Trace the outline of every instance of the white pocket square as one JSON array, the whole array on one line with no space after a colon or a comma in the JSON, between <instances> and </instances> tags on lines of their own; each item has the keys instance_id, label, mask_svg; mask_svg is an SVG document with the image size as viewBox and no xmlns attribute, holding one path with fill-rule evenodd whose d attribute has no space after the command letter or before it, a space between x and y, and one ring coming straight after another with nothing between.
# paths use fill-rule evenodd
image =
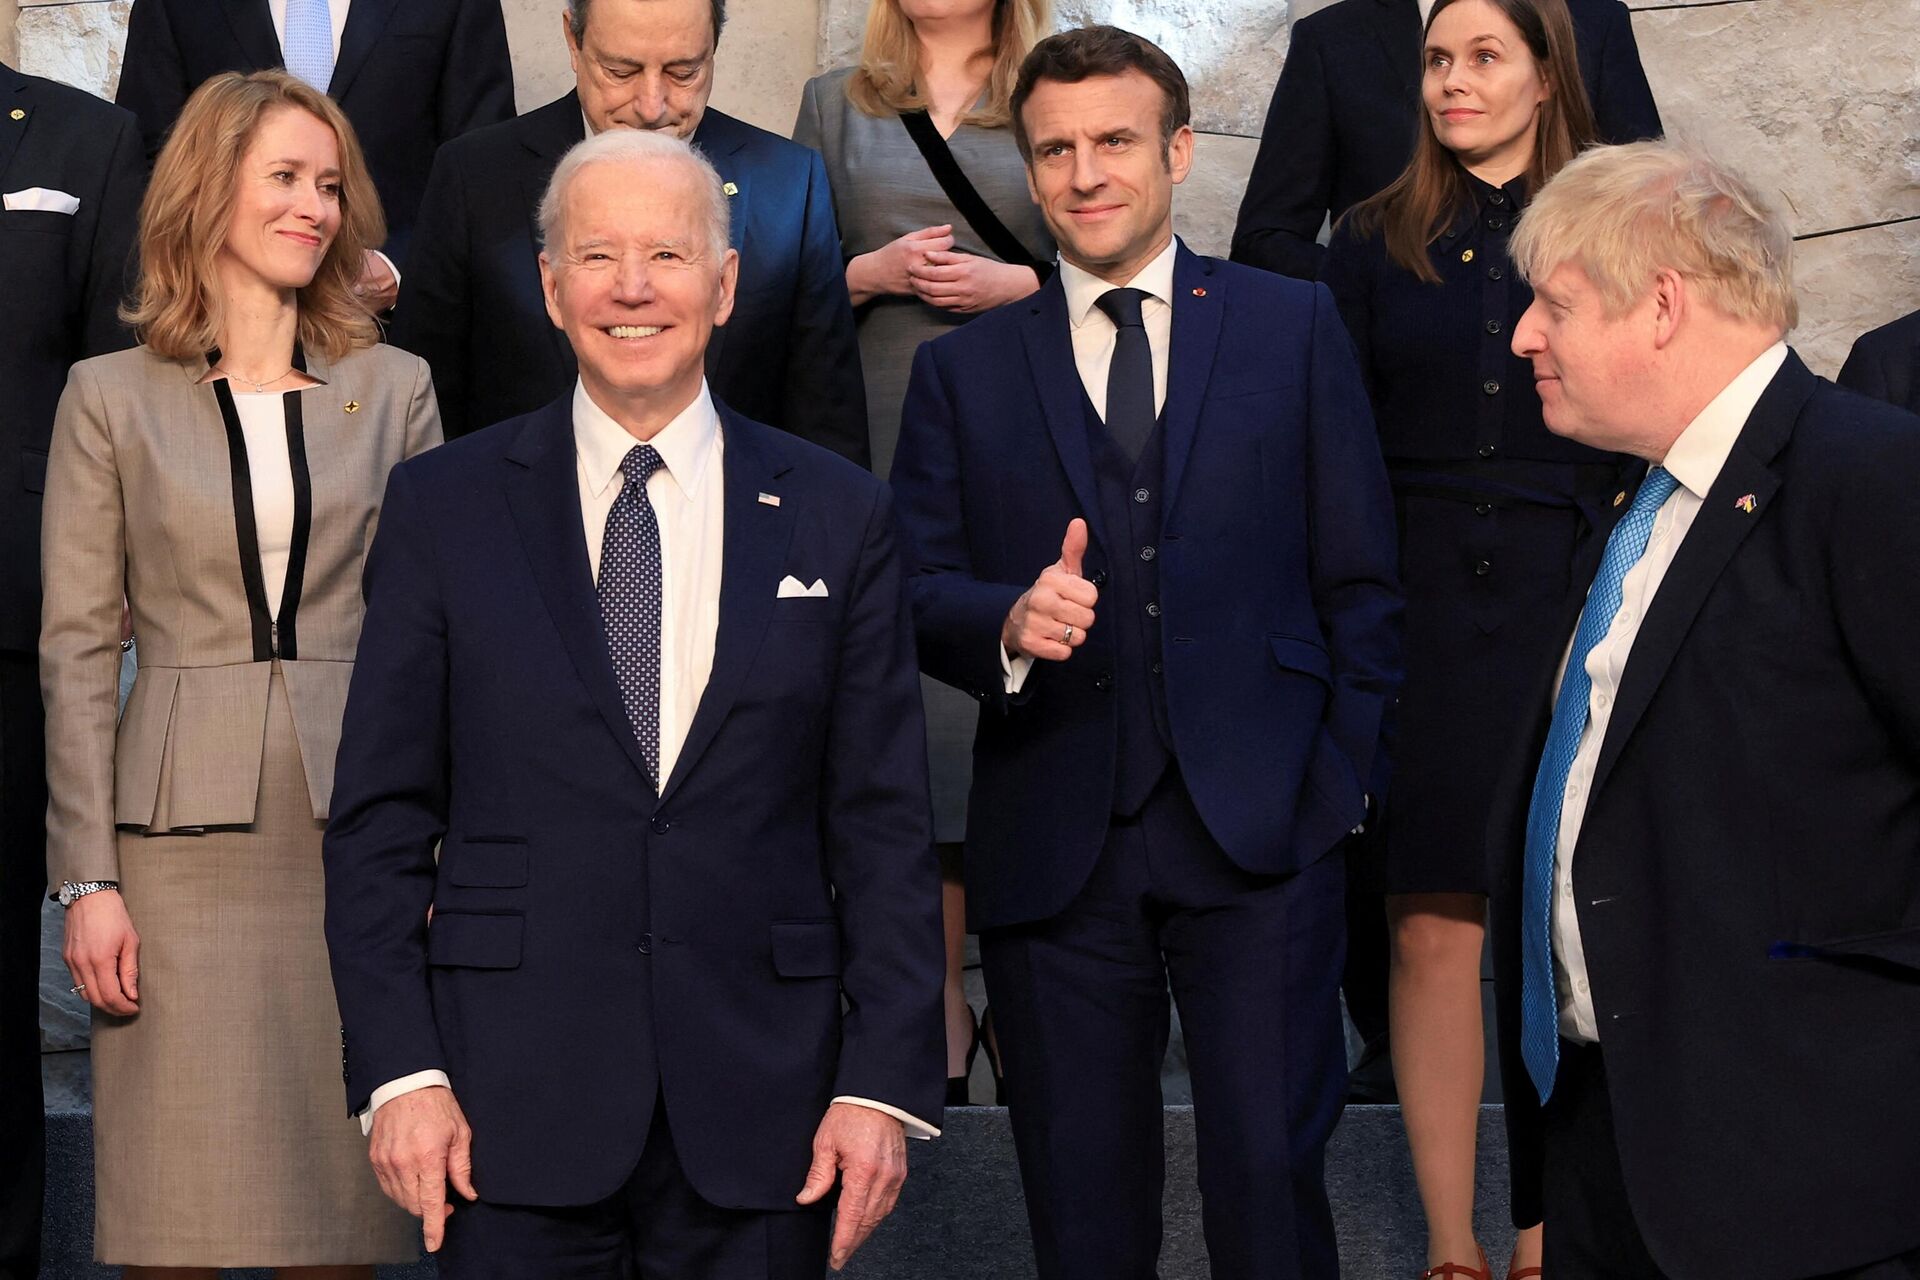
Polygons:
<instances>
[{"instance_id":1,"label":"white pocket square","mask_svg":"<svg viewBox=\"0 0 1920 1280\"><path fill-rule=\"evenodd\" d=\"M777 592L777 598L827 598L829 593L823 579L817 579L809 586L802 583L795 577L788 575L781 580Z\"/></svg>"},{"instance_id":2,"label":"white pocket square","mask_svg":"<svg viewBox=\"0 0 1920 1280\"><path fill-rule=\"evenodd\" d=\"M68 193L53 189L34 187L0 196L7 211L37 210L72 215L80 209L79 199Z\"/></svg>"}]
</instances>

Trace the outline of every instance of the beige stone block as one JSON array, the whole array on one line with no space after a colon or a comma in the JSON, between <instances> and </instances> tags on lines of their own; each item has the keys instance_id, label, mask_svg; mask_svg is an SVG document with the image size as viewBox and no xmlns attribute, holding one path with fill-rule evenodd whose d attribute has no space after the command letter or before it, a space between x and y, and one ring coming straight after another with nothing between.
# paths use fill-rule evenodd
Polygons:
<instances>
[{"instance_id":1,"label":"beige stone block","mask_svg":"<svg viewBox=\"0 0 1920 1280\"><path fill-rule=\"evenodd\" d=\"M514 72L515 104L522 113L554 100L574 87L563 30L566 0L501 0Z\"/></svg>"},{"instance_id":2,"label":"beige stone block","mask_svg":"<svg viewBox=\"0 0 1920 1280\"><path fill-rule=\"evenodd\" d=\"M20 10L15 30L20 70L30 74L60 81L110 99L117 85L127 20L133 0L83 0L77 3L52 4L41 0L26 0Z\"/></svg>"},{"instance_id":3,"label":"beige stone block","mask_svg":"<svg viewBox=\"0 0 1920 1280\"><path fill-rule=\"evenodd\" d=\"M1789 339L1816 372L1831 378L1838 372L1857 336L1920 307L1920 221L1804 241L1796 246L1795 277L1801 308L1801 323Z\"/></svg>"},{"instance_id":4,"label":"beige stone block","mask_svg":"<svg viewBox=\"0 0 1920 1280\"><path fill-rule=\"evenodd\" d=\"M1194 252L1221 257L1227 256L1240 201L1258 146L1258 140L1227 135L1202 134L1197 137L1194 166L1186 182L1176 188L1175 225L1177 232Z\"/></svg>"},{"instance_id":5,"label":"beige stone block","mask_svg":"<svg viewBox=\"0 0 1920 1280\"><path fill-rule=\"evenodd\" d=\"M1905 0L1760 0L1745 4L1640 12L1634 22L1644 64L1670 134L1699 143L1778 195L1800 232L1827 230L1920 213L1920 60L1920 4Z\"/></svg>"}]
</instances>

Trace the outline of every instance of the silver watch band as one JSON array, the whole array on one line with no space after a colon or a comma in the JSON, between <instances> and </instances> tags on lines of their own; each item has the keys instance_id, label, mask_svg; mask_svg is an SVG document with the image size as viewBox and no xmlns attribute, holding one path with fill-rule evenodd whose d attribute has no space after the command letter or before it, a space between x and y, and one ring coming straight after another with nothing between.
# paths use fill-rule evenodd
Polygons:
<instances>
[{"instance_id":1,"label":"silver watch band","mask_svg":"<svg viewBox=\"0 0 1920 1280\"><path fill-rule=\"evenodd\" d=\"M69 907L80 898L98 892L111 889L118 891L118 881L108 881L63 882L54 896L63 907Z\"/></svg>"}]
</instances>

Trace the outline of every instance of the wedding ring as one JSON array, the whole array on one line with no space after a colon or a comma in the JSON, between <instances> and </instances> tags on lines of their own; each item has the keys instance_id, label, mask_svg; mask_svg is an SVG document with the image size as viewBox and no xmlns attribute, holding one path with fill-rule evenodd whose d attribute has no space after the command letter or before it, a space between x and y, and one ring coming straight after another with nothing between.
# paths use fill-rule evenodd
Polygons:
<instances>
[{"instance_id":1,"label":"wedding ring","mask_svg":"<svg viewBox=\"0 0 1920 1280\"><path fill-rule=\"evenodd\" d=\"M70 993L78 995L83 994L86 988L86 984L82 983L77 985L70 987Z\"/></svg>"},{"instance_id":2,"label":"wedding ring","mask_svg":"<svg viewBox=\"0 0 1920 1280\"><path fill-rule=\"evenodd\" d=\"M1065 624L1063 632L1062 643L1071 646L1075 628L1070 624Z\"/></svg>"}]
</instances>

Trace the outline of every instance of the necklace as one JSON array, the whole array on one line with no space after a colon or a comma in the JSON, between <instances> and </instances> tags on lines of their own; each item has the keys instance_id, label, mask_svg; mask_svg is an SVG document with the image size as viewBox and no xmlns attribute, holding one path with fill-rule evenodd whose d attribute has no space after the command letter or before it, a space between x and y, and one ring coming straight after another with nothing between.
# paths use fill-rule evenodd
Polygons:
<instances>
[{"instance_id":1,"label":"necklace","mask_svg":"<svg viewBox=\"0 0 1920 1280\"><path fill-rule=\"evenodd\" d=\"M239 374L219 364L214 364L213 371L225 374L228 378L252 386L254 394L263 394L266 386L282 380L294 372L293 366L281 374L262 381L256 381Z\"/></svg>"}]
</instances>

